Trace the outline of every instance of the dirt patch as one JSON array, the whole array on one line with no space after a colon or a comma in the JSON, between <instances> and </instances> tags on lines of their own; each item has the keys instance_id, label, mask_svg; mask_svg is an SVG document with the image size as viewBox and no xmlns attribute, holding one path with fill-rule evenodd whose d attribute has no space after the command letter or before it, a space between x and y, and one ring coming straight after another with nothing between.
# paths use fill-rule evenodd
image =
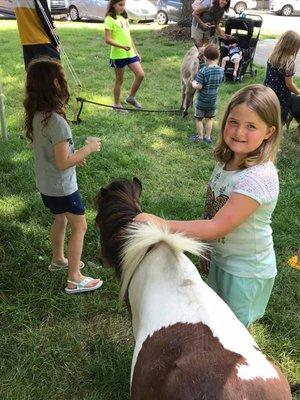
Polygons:
<instances>
[{"instance_id":1,"label":"dirt patch","mask_svg":"<svg viewBox=\"0 0 300 400\"><path fill-rule=\"evenodd\" d=\"M158 37L167 38L171 40L178 41L191 41L191 28L189 27L180 27L176 25L173 26L171 25L168 26L159 30L156 34Z\"/></svg>"}]
</instances>

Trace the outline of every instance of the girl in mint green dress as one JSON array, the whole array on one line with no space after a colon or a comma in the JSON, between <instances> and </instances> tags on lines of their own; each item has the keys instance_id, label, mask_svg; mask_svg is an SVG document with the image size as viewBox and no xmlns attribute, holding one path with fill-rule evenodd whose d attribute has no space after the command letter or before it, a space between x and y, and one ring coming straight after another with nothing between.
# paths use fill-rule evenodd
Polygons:
<instances>
[{"instance_id":1,"label":"girl in mint green dress","mask_svg":"<svg viewBox=\"0 0 300 400\"><path fill-rule=\"evenodd\" d=\"M135 96L144 77L144 72L141 65L141 60L139 55L137 52L131 37L127 13L125 9L125 0L110 0L108 4L105 20L105 42L111 46L110 57L110 66L115 69L114 102L115 111L122 112L128 112L123 109L120 99L121 89L123 81L124 73L126 65L134 73L135 77L134 81L131 87L129 94L124 101L138 109L142 108L141 104L136 100Z\"/></svg>"},{"instance_id":2,"label":"girl in mint green dress","mask_svg":"<svg viewBox=\"0 0 300 400\"><path fill-rule=\"evenodd\" d=\"M206 198L205 219L190 221L168 221L149 214L140 214L135 218L136 222L152 221L161 226L167 226L171 232L181 232L192 237L208 241L211 246L210 262L203 262L202 269L209 271L208 283L230 307L240 321L247 327L263 315L269 300L277 271L272 235L271 222L272 213L276 205L279 192L279 183L275 163L280 141L281 131L280 105L276 94L269 88L262 85L251 85L243 88L234 95L228 106L223 119L220 135L214 153L217 163L210 180Z\"/></svg>"}]
</instances>

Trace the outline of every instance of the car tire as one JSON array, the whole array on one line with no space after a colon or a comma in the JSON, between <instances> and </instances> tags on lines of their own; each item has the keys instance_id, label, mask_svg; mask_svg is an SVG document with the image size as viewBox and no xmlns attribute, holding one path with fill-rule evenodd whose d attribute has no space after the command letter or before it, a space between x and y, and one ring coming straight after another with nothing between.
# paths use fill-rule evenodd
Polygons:
<instances>
[{"instance_id":1,"label":"car tire","mask_svg":"<svg viewBox=\"0 0 300 400\"><path fill-rule=\"evenodd\" d=\"M236 3L234 7L234 10L236 14L240 14L242 12L246 11L247 7L246 3L242 1L240 1Z\"/></svg>"},{"instance_id":2,"label":"car tire","mask_svg":"<svg viewBox=\"0 0 300 400\"><path fill-rule=\"evenodd\" d=\"M290 16L293 12L293 7L290 5L284 5L286 6L282 7L281 11L281 15L286 16Z\"/></svg>"},{"instance_id":3,"label":"car tire","mask_svg":"<svg viewBox=\"0 0 300 400\"><path fill-rule=\"evenodd\" d=\"M156 20L159 25L166 25L168 22L168 18L167 14L164 11L160 10L162 11L158 11L157 14Z\"/></svg>"},{"instance_id":4,"label":"car tire","mask_svg":"<svg viewBox=\"0 0 300 400\"><path fill-rule=\"evenodd\" d=\"M79 21L80 19L78 9L74 6L70 6L69 9L69 14L71 21Z\"/></svg>"}]
</instances>

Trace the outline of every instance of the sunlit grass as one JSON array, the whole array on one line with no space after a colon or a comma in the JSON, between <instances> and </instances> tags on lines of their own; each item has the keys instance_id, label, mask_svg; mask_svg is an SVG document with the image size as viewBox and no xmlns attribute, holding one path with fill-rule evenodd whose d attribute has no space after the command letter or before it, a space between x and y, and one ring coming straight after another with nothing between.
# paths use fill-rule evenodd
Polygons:
<instances>
[{"instance_id":1,"label":"sunlit grass","mask_svg":"<svg viewBox=\"0 0 300 400\"><path fill-rule=\"evenodd\" d=\"M1 142L0 163L0 266L0 355L0 398L7 400L48 399L55 400L84 399L129 400L130 367L133 344L128 314L124 307L120 308L118 302L119 285L113 271L99 267L98 252L98 233L94 224L95 212L92 202L98 190L115 178L138 176L143 184L142 209L169 218L195 219L202 215L206 186L214 165L212 149L202 144L193 144L188 139L195 129L192 111L185 120L178 114L133 113L123 117L104 107L85 104L81 116L83 123L72 128L76 147L83 145L85 138L90 135L101 136L103 143L102 152L89 156L85 168L78 168L79 187L86 206L88 229L85 239L83 258L87 265L85 274L103 277L104 285L101 290L90 295L73 297L65 295L66 276L64 272L52 274L47 269L50 259L49 231L52 217L44 208L34 183L32 150L18 137L22 131L24 68L15 21L1 21L0 29L1 57L0 73L6 98L6 115L10 137L7 142ZM287 266L287 261L299 245L299 192L297 143L294 124L289 133L285 133L278 165L281 187L279 202L274 214L272 223L279 272L266 316L254 326L254 337L265 353L279 365L292 384L300 381L299 341L299 306L300 302L299 273ZM83 85L83 89L79 91L67 70L71 94L68 116L72 120L75 96L80 96L106 104L112 104L113 70L108 66L109 48L103 42L103 24L57 22L61 41ZM140 24L132 26L132 34L142 56L146 77L137 97L149 109L178 109L180 104L179 70L181 61L190 44L155 37L156 26ZM221 87L213 136L217 138L223 112L231 96L240 86L227 83ZM132 76L127 70L122 91L123 100L130 87ZM264 69L259 66L257 78L246 78L244 84L263 81Z\"/></svg>"}]
</instances>

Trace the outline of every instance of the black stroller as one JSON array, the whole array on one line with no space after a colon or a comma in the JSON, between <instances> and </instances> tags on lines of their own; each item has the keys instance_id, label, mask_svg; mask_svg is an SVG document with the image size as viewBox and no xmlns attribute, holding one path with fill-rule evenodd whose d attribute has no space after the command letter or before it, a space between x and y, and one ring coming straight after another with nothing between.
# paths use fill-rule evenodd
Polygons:
<instances>
[{"instance_id":1,"label":"black stroller","mask_svg":"<svg viewBox=\"0 0 300 400\"><path fill-rule=\"evenodd\" d=\"M225 39L220 38L220 47L221 59L228 55L228 45L236 41L242 52L242 56L237 73L236 80L241 83L245 75L251 75L252 77L256 76L257 70L253 69L253 61L257 44L258 42L263 20L260 15L247 14L247 17L229 18L225 24L225 33L231 36L231 38ZM228 61L224 70L226 79L233 78L234 62Z\"/></svg>"}]
</instances>

